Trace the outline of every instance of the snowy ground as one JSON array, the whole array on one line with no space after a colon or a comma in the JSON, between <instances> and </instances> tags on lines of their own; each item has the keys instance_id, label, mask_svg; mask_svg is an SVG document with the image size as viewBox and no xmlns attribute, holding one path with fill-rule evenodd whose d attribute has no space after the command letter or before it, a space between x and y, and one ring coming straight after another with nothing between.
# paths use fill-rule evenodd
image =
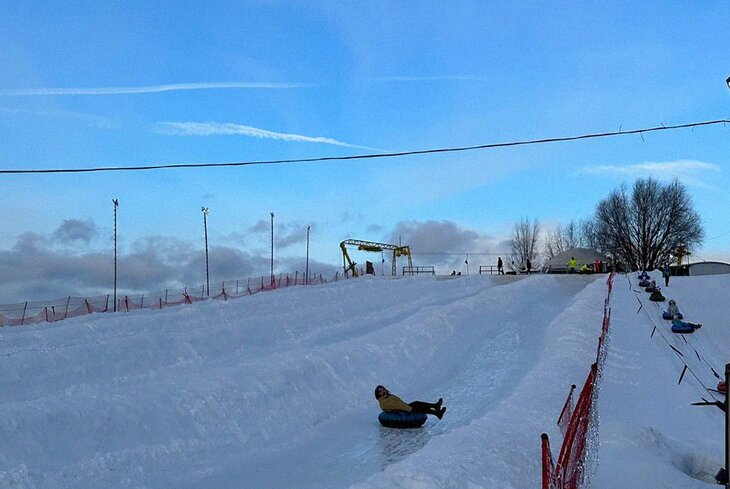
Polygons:
<instances>
[{"instance_id":1,"label":"snowy ground","mask_svg":"<svg viewBox=\"0 0 730 489\"><path fill-rule=\"evenodd\" d=\"M540 433L549 433L556 457L561 435L554 423L572 383L582 385L595 355L606 291L605 276L529 276L385 279L372 277L311 287L295 287L225 302L212 301L162 310L88 316L51 324L0 329L0 488L380 488L537 488L540 484ZM688 373L681 386L676 386L682 364L658 335L649 340L652 319L675 344L683 347L660 318L660 310L622 276L616 278L611 339L599 402L601 443L594 487L706 487L722 461L722 414L718 409L687 406L700 397L699 382ZM721 373L730 343L726 322L717 305L727 303L729 276L674 278L664 295L675 298L688 318L704 325L689 341L702 353L705 363L690 364L705 384L716 386L706 362ZM380 382L407 401L444 399L449 411L441 422L432 417L421 430L390 430L379 426L373 388ZM636 314L639 296L650 314Z\"/></svg>"}]
</instances>

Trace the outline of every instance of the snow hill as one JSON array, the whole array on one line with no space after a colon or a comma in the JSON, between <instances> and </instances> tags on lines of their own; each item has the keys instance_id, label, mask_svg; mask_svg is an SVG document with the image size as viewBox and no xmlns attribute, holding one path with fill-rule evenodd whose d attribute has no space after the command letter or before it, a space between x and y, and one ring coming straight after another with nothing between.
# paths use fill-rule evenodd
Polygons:
<instances>
[{"instance_id":1,"label":"snow hill","mask_svg":"<svg viewBox=\"0 0 730 489\"><path fill-rule=\"evenodd\" d=\"M387 278L369 277L310 287L292 287L225 302L211 301L166 309L85 316L56 323L0 329L0 488L381 488L540 488L540 433L549 433L555 458L562 438L555 423L571 384L582 385L595 355L606 293L605 276L496 276ZM598 457L592 487L601 489L657 487L708 488L723 459L723 413L715 407L693 407L688 404L708 395L699 382L714 387L717 383L707 365L723 373L730 342L725 311L730 276L673 278L664 295L676 299L686 318L704 324L687 342L673 334L633 275L615 277L611 334L598 404L600 419ZM421 430L392 430L379 426L373 388L380 382L407 401L444 399L448 410L443 420L430 419ZM677 385L683 365L667 341L685 352L693 372ZM650 337L654 322L664 335Z\"/></svg>"}]
</instances>

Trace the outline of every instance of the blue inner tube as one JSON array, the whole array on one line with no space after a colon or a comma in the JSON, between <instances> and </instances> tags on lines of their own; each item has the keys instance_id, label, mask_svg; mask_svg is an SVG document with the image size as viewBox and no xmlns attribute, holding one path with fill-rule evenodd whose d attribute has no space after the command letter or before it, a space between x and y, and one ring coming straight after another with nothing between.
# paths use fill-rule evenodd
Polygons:
<instances>
[{"instance_id":1,"label":"blue inner tube","mask_svg":"<svg viewBox=\"0 0 730 489\"><path fill-rule=\"evenodd\" d=\"M675 333L682 333L680 334L693 333L694 329L691 325L679 322L675 323L673 323L671 330Z\"/></svg>"},{"instance_id":2,"label":"blue inner tube","mask_svg":"<svg viewBox=\"0 0 730 489\"><path fill-rule=\"evenodd\" d=\"M662 315L663 319L668 320L672 320L673 318L673 316L669 314L669 313L665 311ZM677 314L679 320L683 319L683 315L680 313Z\"/></svg>"},{"instance_id":3,"label":"blue inner tube","mask_svg":"<svg viewBox=\"0 0 730 489\"><path fill-rule=\"evenodd\" d=\"M401 411L386 411L379 413L378 420L383 426L391 428L417 428L422 426L427 420L427 415L422 413L413 413Z\"/></svg>"}]
</instances>

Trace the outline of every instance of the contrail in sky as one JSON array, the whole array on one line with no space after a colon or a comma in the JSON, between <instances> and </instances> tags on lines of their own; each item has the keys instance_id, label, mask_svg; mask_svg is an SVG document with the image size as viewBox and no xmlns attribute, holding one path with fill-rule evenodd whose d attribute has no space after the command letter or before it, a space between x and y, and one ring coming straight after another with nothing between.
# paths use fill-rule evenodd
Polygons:
<instances>
[{"instance_id":1,"label":"contrail in sky","mask_svg":"<svg viewBox=\"0 0 730 489\"><path fill-rule=\"evenodd\" d=\"M298 142L319 143L345 147L363 149L373 151L382 151L380 149L346 143L327 137L314 137L295 134L275 132L250 126L228 123L206 122L202 123L196 122L162 122L157 125L161 133L171 135L194 136L235 135L240 135L258 138Z\"/></svg>"},{"instance_id":2,"label":"contrail in sky","mask_svg":"<svg viewBox=\"0 0 730 489\"><path fill-rule=\"evenodd\" d=\"M73 88L33 88L11 89L0 89L0 96L46 96L69 95L106 95L158 93L172 91L221 89L290 89L311 87L314 85L295 83L249 82L202 82L200 83L188 83L124 87Z\"/></svg>"},{"instance_id":3,"label":"contrail in sky","mask_svg":"<svg viewBox=\"0 0 730 489\"><path fill-rule=\"evenodd\" d=\"M391 76L367 78L363 80L370 82L419 82L442 81L485 81L485 78L480 76L460 75L445 75L443 76Z\"/></svg>"}]
</instances>

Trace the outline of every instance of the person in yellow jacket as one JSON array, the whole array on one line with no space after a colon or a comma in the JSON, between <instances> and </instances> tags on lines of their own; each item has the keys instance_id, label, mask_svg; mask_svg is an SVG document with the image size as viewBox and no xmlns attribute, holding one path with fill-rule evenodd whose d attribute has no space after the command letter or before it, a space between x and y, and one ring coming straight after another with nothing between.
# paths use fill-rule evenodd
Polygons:
<instances>
[{"instance_id":1,"label":"person in yellow jacket","mask_svg":"<svg viewBox=\"0 0 730 489\"><path fill-rule=\"evenodd\" d=\"M568 273L575 273L577 268L578 264L577 260L573 257L572 256L568 263Z\"/></svg>"},{"instance_id":2,"label":"person in yellow jacket","mask_svg":"<svg viewBox=\"0 0 730 489\"><path fill-rule=\"evenodd\" d=\"M447 408L442 407L443 399L442 397L435 403L430 403L419 401L414 401L407 404L397 396L392 394L382 385L378 385L375 389L375 396L378 401L380 406L383 411L398 411L420 413L433 415L441 419Z\"/></svg>"}]
</instances>

